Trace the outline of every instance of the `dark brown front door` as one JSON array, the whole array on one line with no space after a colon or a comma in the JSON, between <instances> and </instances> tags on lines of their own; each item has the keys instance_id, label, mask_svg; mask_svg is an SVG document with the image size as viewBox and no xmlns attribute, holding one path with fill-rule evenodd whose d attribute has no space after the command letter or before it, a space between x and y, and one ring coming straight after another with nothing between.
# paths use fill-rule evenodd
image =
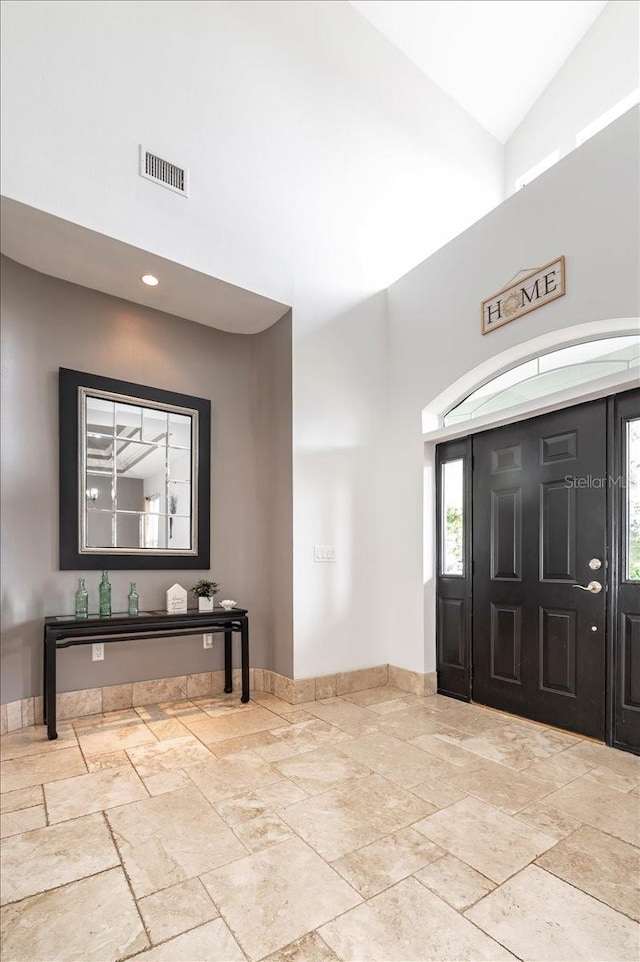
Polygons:
<instances>
[{"instance_id":1,"label":"dark brown front door","mask_svg":"<svg viewBox=\"0 0 640 962\"><path fill-rule=\"evenodd\" d=\"M607 444L606 400L600 400L474 436L473 442L473 698L478 702L600 739L605 739Z\"/></svg>"}]
</instances>

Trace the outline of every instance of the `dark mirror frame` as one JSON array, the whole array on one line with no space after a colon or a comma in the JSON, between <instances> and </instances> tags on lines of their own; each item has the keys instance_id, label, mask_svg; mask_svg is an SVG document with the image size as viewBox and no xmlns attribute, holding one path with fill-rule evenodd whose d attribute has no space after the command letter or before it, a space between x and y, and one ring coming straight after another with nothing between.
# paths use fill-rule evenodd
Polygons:
<instances>
[{"instance_id":1,"label":"dark mirror frame","mask_svg":"<svg viewBox=\"0 0 640 962\"><path fill-rule=\"evenodd\" d=\"M124 570L185 569L210 570L210 469L211 447L211 401L141 385L68 369L59 368L59 433L60 565L60 570L88 570L101 569ZM162 404L194 409L198 412L197 465L198 496L197 501L197 554L169 553L165 552L161 555L129 553L124 549L104 554L81 552L79 538L80 487L79 482L80 427L78 397L80 387L100 390Z\"/></svg>"}]
</instances>

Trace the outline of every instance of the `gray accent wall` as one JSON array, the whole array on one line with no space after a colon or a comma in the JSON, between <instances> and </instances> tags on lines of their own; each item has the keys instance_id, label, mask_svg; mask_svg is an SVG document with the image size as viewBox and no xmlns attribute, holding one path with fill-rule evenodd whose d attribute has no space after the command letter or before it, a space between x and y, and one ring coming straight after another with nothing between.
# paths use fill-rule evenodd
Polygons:
<instances>
[{"instance_id":1,"label":"gray accent wall","mask_svg":"<svg viewBox=\"0 0 640 962\"><path fill-rule=\"evenodd\" d=\"M78 576L86 576L91 608L96 610L99 572L61 572L58 565L58 367L65 367L211 399L212 409L212 472L211 571L111 571L113 610L125 610L130 580L137 581L141 609L164 608L166 589L176 581L187 588L206 575L221 583L221 597L231 597L250 609L251 664L293 676L292 601L292 496L291 313L263 332L252 336L229 334L44 275L2 257L2 507L2 623L0 645L1 703L41 693L42 620L45 615L72 613ZM206 653L200 637L129 642L106 646L104 662L92 663L90 646L60 651L58 690L67 691L222 668L221 640Z\"/></svg>"}]
</instances>

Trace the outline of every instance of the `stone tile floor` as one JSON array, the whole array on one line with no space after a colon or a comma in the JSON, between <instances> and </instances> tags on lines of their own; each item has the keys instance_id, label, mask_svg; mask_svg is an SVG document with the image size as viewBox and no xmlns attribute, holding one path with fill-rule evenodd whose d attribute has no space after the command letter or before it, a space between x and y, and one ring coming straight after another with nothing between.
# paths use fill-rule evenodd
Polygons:
<instances>
[{"instance_id":1,"label":"stone tile floor","mask_svg":"<svg viewBox=\"0 0 640 962\"><path fill-rule=\"evenodd\" d=\"M95 715L61 724L59 740L49 743L41 726L2 738L2 937L5 962L108 962L129 959L151 962L259 962L426 962L517 959L544 962L636 960L640 957L640 759L586 740L477 706L435 696L421 698L387 686L294 707L262 692L244 707L233 694Z\"/></svg>"}]
</instances>

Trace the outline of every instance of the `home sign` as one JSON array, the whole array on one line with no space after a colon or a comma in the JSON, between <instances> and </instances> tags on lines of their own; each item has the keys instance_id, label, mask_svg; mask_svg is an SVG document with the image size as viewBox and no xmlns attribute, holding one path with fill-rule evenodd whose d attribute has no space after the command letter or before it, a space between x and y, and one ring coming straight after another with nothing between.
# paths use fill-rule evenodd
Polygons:
<instances>
[{"instance_id":1,"label":"home sign","mask_svg":"<svg viewBox=\"0 0 640 962\"><path fill-rule=\"evenodd\" d=\"M565 294L565 257L561 256L555 260L517 280L482 302L482 334L485 334L548 303Z\"/></svg>"}]
</instances>

